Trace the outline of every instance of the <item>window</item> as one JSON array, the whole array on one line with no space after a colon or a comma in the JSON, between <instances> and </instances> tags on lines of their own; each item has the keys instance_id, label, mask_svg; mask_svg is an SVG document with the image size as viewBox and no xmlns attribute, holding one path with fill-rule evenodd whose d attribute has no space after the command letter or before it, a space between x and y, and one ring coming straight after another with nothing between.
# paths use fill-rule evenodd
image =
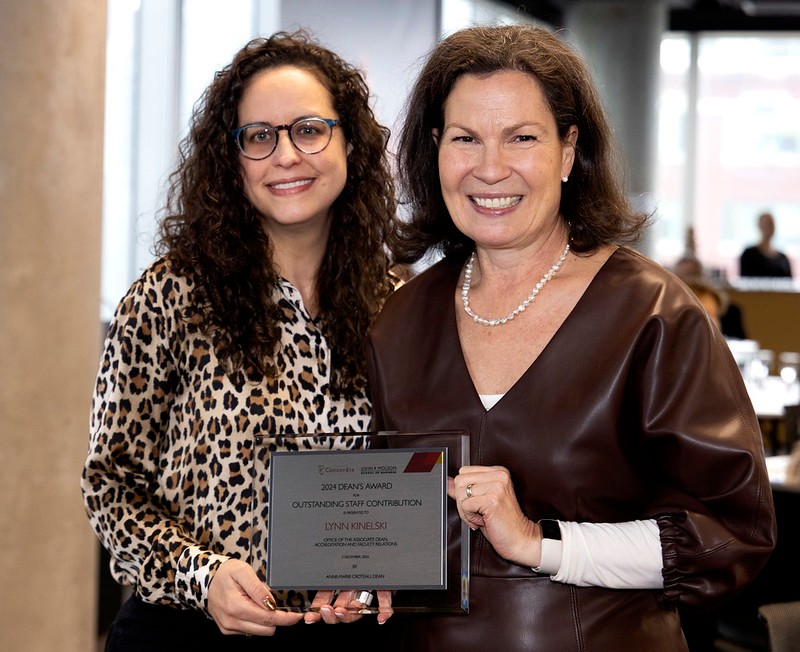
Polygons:
<instances>
[{"instance_id":1,"label":"window","mask_svg":"<svg viewBox=\"0 0 800 652\"><path fill-rule=\"evenodd\" d=\"M758 241L757 214L767 209L775 215L777 227L773 245L791 258L794 269L800 270L800 186L797 175L800 164L800 36L794 34L727 34L683 36L669 35L662 42L657 196L660 215L656 253L662 263L671 264L683 251L686 228L694 226L697 254L707 267L734 281L738 275L738 258L743 248Z\"/></svg>"},{"instance_id":2,"label":"window","mask_svg":"<svg viewBox=\"0 0 800 652\"><path fill-rule=\"evenodd\" d=\"M217 69L228 62L234 53L260 29L275 31L273 6L278 0L228 0L223 11L215 0L108 0L108 21L105 129L101 319L107 321L130 284L151 260L157 213L163 205L167 177L175 165L179 140L184 136L193 106Z\"/></svg>"}]
</instances>

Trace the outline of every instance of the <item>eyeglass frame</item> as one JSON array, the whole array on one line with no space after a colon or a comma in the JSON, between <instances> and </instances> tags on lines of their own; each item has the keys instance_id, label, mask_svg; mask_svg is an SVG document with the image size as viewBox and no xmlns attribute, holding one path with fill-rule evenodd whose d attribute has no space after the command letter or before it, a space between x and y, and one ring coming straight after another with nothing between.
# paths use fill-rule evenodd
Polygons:
<instances>
[{"instance_id":1,"label":"eyeglass frame","mask_svg":"<svg viewBox=\"0 0 800 652\"><path fill-rule=\"evenodd\" d=\"M260 122L250 123L231 130L230 134L235 142L240 153L247 158L251 160L264 160L273 154L277 148L279 140L280 131L285 130L293 147L300 152L304 154L311 155L317 154L325 150L332 140L334 126L341 126L341 119L329 119L316 116L297 118L292 123L273 126L265 122ZM320 149L314 152L307 152L300 148L294 141L292 134L292 129L296 124L306 121L320 121L326 124L330 129L330 134L327 143ZM240 136L243 131L252 127L267 127L273 129L276 136L272 150L266 155L262 157L254 157L249 155L245 152L241 142Z\"/></svg>"}]
</instances>

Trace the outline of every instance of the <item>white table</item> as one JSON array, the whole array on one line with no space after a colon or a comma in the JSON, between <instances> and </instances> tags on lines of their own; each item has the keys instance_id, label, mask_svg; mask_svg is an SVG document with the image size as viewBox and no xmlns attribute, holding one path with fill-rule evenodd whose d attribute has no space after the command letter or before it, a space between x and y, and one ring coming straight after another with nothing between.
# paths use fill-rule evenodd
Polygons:
<instances>
[{"instance_id":1,"label":"white table","mask_svg":"<svg viewBox=\"0 0 800 652\"><path fill-rule=\"evenodd\" d=\"M785 406L800 404L800 383L796 382L790 385L784 382L777 376L769 376L756 382L746 382L747 390L758 418L764 429L764 433L768 439L772 450L767 452L776 453L780 447L777 436L780 424L784 418Z\"/></svg>"},{"instance_id":2,"label":"white table","mask_svg":"<svg viewBox=\"0 0 800 652\"><path fill-rule=\"evenodd\" d=\"M777 455L767 456L765 459L768 473L771 485L781 485L785 482L788 464L790 459L790 455Z\"/></svg>"}]
</instances>

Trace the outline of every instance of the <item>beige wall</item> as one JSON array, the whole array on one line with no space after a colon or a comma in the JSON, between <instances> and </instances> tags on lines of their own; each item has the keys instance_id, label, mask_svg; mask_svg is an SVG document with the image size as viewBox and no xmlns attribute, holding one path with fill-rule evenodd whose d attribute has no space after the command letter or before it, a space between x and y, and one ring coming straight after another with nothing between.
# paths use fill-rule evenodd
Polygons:
<instances>
[{"instance_id":1,"label":"beige wall","mask_svg":"<svg viewBox=\"0 0 800 652\"><path fill-rule=\"evenodd\" d=\"M0 4L0 569L0 650L34 652L88 652L95 643L97 545L83 512L78 477L86 449L90 394L98 357L100 331L98 321L101 219L103 93L106 4L104 0L4 0Z\"/></svg>"},{"instance_id":2,"label":"beige wall","mask_svg":"<svg viewBox=\"0 0 800 652\"><path fill-rule=\"evenodd\" d=\"M751 339L757 340L762 348L775 351L776 357L782 352L800 352L800 292L760 291L739 291L732 290L728 292L730 300L738 305L742 312L742 319L746 334Z\"/></svg>"}]
</instances>

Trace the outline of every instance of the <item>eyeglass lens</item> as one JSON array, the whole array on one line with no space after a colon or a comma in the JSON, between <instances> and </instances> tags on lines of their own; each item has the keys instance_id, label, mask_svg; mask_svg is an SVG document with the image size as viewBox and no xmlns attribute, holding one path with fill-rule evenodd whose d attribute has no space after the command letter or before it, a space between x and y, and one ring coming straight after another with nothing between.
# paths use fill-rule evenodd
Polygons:
<instances>
[{"instance_id":1,"label":"eyeglass lens","mask_svg":"<svg viewBox=\"0 0 800 652\"><path fill-rule=\"evenodd\" d=\"M322 119L310 118L297 121L288 126L284 125L276 127L265 125L253 125L242 130L239 136L239 143L244 155L256 159L265 158L273 153L277 145L280 130L287 130L291 141L297 149L306 154L313 154L322 151L330 142L332 134L332 128Z\"/></svg>"}]
</instances>

